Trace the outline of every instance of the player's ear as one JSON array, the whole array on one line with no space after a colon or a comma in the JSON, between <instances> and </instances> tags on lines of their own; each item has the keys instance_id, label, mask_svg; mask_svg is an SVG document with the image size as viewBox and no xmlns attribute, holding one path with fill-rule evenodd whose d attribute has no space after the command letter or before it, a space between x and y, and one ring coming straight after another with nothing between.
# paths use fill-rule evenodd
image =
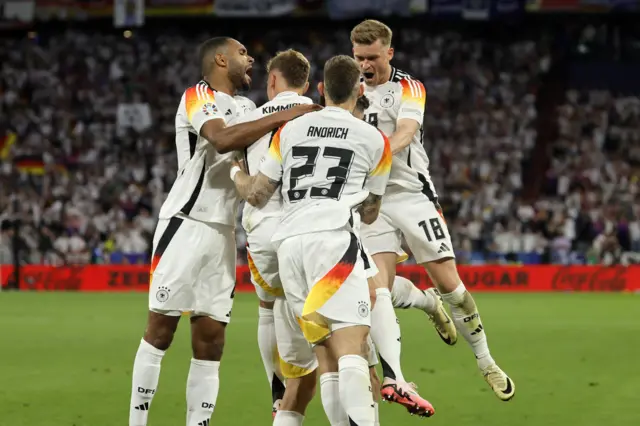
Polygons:
<instances>
[{"instance_id":1,"label":"player's ear","mask_svg":"<svg viewBox=\"0 0 640 426\"><path fill-rule=\"evenodd\" d=\"M267 87L274 87L276 82L276 78L275 73L271 72L270 74L269 72L268 78Z\"/></svg>"},{"instance_id":2,"label":"player's ear","mask_svg":"<svg viewBox=\"0 0 640 426\"><path fill-rule=\"evenodd\" d=\"M220 67L226 67L227 65L227 61L226 57L222 54L221 53L217 53L215 56L215 63Z\"/></svg>"},{"instance_id":3,"label":"player's ear","mask_svg":"<svg viewBox=\"0 0 640 426\"><path fill-rule=\"evenodd\" d=\"M390 62L393 58L394 54L394 49L393 47L389 47L388 52L388 58Z\"/></svg>"},{"instance_id":4,"label":"player's ear","mask_svg":"<svg viewBox=\"0 0 640 426\"><path fill-rule=\"evenodd\" d=\"M318 91L320 95L321 96L325 96L324 91L324 84L322 81L318 83Z\"/></svg>"},{"instance_id":5,"label":"player's ear","mask_svg":"<svg viewBox=\"0 0 640 426\"><path fill-rule=\"evenodd\" d=\"M306 82L303 88L302 92L303 96L308 91L309 87L309 82Z\"/></svg>"},{"instance_id":6,"label":"player's ear","mask_svg":"<svg viewBox=\"0 0 640 426\"><path fill-rule=\"evenodd\" d=\"M358 98L362 97L364 94L364 85L359 83L358 86Z\"/></svg>"}]
</instances>

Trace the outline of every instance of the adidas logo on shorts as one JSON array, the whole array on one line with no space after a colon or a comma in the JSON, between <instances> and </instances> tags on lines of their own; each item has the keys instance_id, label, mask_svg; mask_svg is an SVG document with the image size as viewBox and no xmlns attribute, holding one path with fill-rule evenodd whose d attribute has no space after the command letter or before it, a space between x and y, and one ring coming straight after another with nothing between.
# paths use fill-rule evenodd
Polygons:
<instances>
[{"instance_id":1,"label":"adidas logo on shorts","mask_svg":"<svg viewBox=\"0 0 640 426\"><path fill-rule=\"evenodd\" d=\"M445 243L442 243L437 253L439 253L437 254L443 253L451 250L450 249Z\"/></svg>"}]
</instances>

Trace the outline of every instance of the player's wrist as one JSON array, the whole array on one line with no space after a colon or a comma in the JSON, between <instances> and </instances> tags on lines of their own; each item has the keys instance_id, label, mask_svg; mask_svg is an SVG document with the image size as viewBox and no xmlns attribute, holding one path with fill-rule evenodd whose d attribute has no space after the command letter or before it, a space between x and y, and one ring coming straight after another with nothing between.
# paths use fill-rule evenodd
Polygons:
<instances>
[{"instance_id":1,"label":"player's wrist","mask_svg":"<svg viewBox=\"0 0 640 426\"><path fill-rule=\"evenodd\" d=\"M235 178L238 173L242 171L240 167L236 165L235 165L231 168L230 172L230 176L231 180L235 182Z\"/></svg>"}]
</instances>

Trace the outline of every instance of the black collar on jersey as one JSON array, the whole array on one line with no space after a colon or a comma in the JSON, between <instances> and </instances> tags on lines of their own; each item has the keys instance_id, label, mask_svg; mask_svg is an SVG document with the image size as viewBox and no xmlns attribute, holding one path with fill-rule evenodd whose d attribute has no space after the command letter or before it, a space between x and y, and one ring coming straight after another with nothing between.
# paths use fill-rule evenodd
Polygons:
<instances>
[{"instance_id":1,"label":"black collar on jersey","mask_svg":"<svg viewBox=\"0 0 640 426\"><path fill-rule=\"evenodd\" d=\"M394 79L396 75L397 69L395 67L391 66L391 72L390 76L389 81L394 81Z\"/></svg>"},{"instance_id":2,"label":"black collar on jersey","mask_svg":"<svg viewBox=\"0 0 640 426\"><path fill-rule=\"evenodd\" d=\"M217 92L218 91L214 88L203 78L204 79L200 79L202 80L199 82L205 85L210 89L215 92Z\"/></svg>"}]
</instances>

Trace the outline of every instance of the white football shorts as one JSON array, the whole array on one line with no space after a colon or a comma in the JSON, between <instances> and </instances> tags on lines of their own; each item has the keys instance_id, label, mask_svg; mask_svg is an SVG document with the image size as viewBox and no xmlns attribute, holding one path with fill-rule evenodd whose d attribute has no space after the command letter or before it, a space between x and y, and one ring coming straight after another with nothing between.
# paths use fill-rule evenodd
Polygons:
<instances>
[{"instance_id":1,"label":"white football shorts","mask_svg":"<svg viewBox=\"0 0 640 426\"><path fill-rule=\"evenodd\" d=\"M304 335L297 319L293 311L285 298L276 298L274 305L274 312L275 328L277 347L280 359L280 369L284 377L288 379L299 378L307 375L314 371L318 368L318 362L313 349L314 345L308 342ZM376 366L379 361L377 355L375 346L369 335L368 338L369 352L367 357L370 368Z\"/></svg>"},{"instance_id":2,"label":"white football shorts","mask_svg":"<svg viewBox=\"0 0 640 426\"><path fill-rule=\"evenodd\" d=\"M444 217L434 202L421 192L411 192L406 190L386 192L382 199L382 204L379 216L373 224L369 225L363 224L360 232L366 247L371 255L386 252L402 253L401 238L403 235L416 261L420 264L446 258L455 258L449 232Z\"/></svg>"},{"instance_id":3,"label":"white football shorts","mask_svg":"<svg viewBox=\"0 0 640 426\"><path fill-rule=\"evenodd\" d=\"M370 327L370 298L365 267L366 256L355 234L345 229L305 234L284 239L278 246L278 255L280 275L285 296L294 313L300 320L302 331L309 342L315 344L327 338L332 331L349 326L362 325Z\"/></svg>"},{"instance_id":4,"label":"white football shorts","mask_svg":"<svg viewBox=\"0 0 640 426\"><path fill-rule=\"evenodd\" d=\"M149 310L171 316L178 316L185 312L195 316L208 316L220 322L229 323L235 290L236 276L236 253L235 228L231 226L202 222L188 218L175 217L159 220L154 236L149 299Z\"/></svg>"},{"instance_id":5,"label":"white football shorts","mask_svg":"<svg viewBox=\"0 0 640 426\"><path fill-rule=\"evenodd\" d=\"M271 241L272 237L280 221L280 217L266 217L249 233L247 233L247 261L251 276L251 281L254 285L256 289L256 293L259 299L266 302L272 302L278 297L283 297L283 292L278 271L278 262L276 246Z\"/></svg>"}]
</instances>

